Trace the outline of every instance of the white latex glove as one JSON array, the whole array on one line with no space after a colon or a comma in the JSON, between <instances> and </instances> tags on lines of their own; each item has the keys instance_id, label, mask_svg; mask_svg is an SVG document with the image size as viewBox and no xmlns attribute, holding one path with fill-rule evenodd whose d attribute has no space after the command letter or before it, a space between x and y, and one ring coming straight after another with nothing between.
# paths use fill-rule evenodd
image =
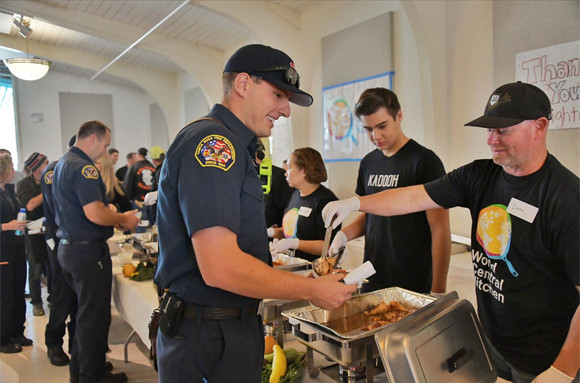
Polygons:
<instances>
[{"instance_id":1,"label":"white latex glove","mask_svg":"<svg viewBox=\"0 0 580 383\"><path fill-rule=\"evenodd\" d=\"M346 245L348 241L346 236L343 231L339 231L335 236L330 246L329 245L328 255L332 257L338 253L341 247L345 247L345 252L346 250Z\"/></svg>"},{"instance_id":2,"label":"white latex glove","mask_svg":"<svg viewBox=\"0 0 580 383\"><path fill-rule=\"evenodd\" d=\"M267 228L267 235L270 239L271 238L273 237L275 233L274 228L269 227L271 228Z\"/></svg>"},{"instance_id":3,"label":"white latex glove","mask_svg":"<svg viewBox=\"0 0 580 383\"><path fill-rule=\"evenodd\" d=\"M145 195L144 201L144 205L152 205L156 203L158 198L158 191L153 191L155 192L150 192Z\"/></svg>"},{"instance_id":4,"label":"white latex glove","mask_svg":"<svg viewBox=\"0 0 580 383\"><path fill-rule=\"evenodd\" d=\"M439 293L431 291L430 294L433 297L438 299L446 295L445 291L444 293Z\"/></svg>"},{"instance_id":5,"label":"white latex glove","mask_svg":"<svg viewBox=\"0 0 580 383\"><path fill-rule=\"evenodd\" d=\"M325 227L329 227L333 217L337 216L336 217L333 222L332 227L334 229L346 219L352 212L357 211L360 207L360 201L357 197L353 197L345 200L334 201L329 203L323 208L322 213L323 220L325 224Z\"/></svg>"},{"instance_id":6,"label":"white latex glove","mask_svg":"<svg viewBox=\"0 0 580 383\"><path fill-rule=\"evenodd\" d=\"M537 376L531 383L568 383L572 382L574 378L567 375L557 369L553 365L549 369L543 372Z\"/></svg>"},{"instance_id":7,"label":"white latex glove","mask_svg":"<svg viewBox=\"0 0 580 383\"><path fill-rule=\"evenodd\" d=\"M295 238L287 238L277 241L273 242L270 248L271 254L276 254L285 252L286 250L299 248L298 247L299 243L299 239Z\"/></svg>"}]
</instances>

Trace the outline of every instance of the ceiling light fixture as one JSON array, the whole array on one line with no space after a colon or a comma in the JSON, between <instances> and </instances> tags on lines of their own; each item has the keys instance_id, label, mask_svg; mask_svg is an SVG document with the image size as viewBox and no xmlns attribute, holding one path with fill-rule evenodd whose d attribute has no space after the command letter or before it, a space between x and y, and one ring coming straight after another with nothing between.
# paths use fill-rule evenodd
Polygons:
<instances>
[{"instance_id":1,"label":"ceiling light fixture","mask_svg":"<svg viewBox=\"0 0 580 383\"><path fill-rule=\"evenodd\" d=\"M13 24L19 29L19 33L22 37L27 38L32 32L32 30L29 25L29 21L25 20L24 20L23 16L20 16L20 21L16 18L13 19Z\"/></svg>"},{"instance_id":2,"label":"ceiling light fixture","mask_svg":"<svg viewBox=\"0 0 580 383\"><path fill-rule=\"evenodd\" d=\"M3 60L5 64L13 75L21 80L32 81L38 80L45 76L49 69L51 63L49 61L41 59L29 58L28 45L28 37L33 32L29 25L29 21L25 20L21 15L19 21L16 17L13 21L13 23L19 30L19 34L25 38L26 42L26 50L27 58L12 58Z\"/></svg>"}]
</instances>

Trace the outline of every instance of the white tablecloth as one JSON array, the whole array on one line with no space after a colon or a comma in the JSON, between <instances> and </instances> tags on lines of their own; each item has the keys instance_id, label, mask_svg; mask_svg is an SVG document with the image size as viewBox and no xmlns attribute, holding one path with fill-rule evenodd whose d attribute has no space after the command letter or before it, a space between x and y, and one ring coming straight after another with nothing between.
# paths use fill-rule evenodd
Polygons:
<instances>
[{"instance_id":1,"label":"white tablecloth","mask_svg":"<svg viewBox=\"0 0 580 383\"><path fill-rule=\"evenodd\" d=\"M148 326L153 310L158 307L158 300L156 291L151 280L139 282L131 280L123 276L121 267L117 259L117 255L112 255L113 265L113 283L112 296L115 307L123 318L135 331L146 346L150 347L150 342L148 334ZM132 263L136 263L135 259Z\"/></svg>"}]
</instances>

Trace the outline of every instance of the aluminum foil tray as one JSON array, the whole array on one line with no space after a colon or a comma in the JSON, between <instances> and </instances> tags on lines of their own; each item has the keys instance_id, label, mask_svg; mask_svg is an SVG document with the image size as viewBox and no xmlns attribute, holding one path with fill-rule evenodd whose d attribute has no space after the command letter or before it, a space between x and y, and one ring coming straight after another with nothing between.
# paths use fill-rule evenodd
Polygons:
<instances>
[{"instance_id":1,"label":"aluminum foil tray","mask_svg":"<svg viewBox=\"0 0 580 383\"><path fill-rule=\"evenodd\" d=\"M277 253L279 254L274 255L272 260L282 262L283 264L278 266L274 266L275 268L290 271L302 270L311 268L311 262L301 258L297 257L290 256L286 254L282 253Z\"/></svg>"},{"instance_id":2,"label":"aluminum foil tray","mask_svg":"<svg viewBox=\"0 0 580 383\"><path fill-rule=\"evenodd\" d=\"M282 315L292 319L309 323L323 332L336 335L340 338L351 340L369 336L392 324L388 324L369 330L363 330L370 322L362 322L363 318L362 312L371 309L384 301L387 302L396 301L405 305L409 308L419 309L433 302L436 299L428 295L421 294L397 287L392 287L356 296L337 308L332 310L326 310L313 306L302 307L283 312ZM348 321L347 327L342 326ZM344 331L340 328L345 327Z\"/></svg>"}]
</instances>

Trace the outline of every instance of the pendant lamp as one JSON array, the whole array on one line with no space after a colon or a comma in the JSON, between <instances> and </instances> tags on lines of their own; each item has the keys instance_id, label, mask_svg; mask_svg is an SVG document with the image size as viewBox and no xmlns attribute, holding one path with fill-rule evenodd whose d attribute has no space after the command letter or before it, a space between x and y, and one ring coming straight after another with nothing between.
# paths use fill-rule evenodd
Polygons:
<instances>
[{"instance_id":1,"label":"pendant lamp","mask_svg":"<svg viewBox=\"0 0 580 383\"><path fill-rule=\"evenodd\" d=\"M17 18L13 20L14 25L19 28L19 34L25 38L26 42L26 50L27 58L12 58L3 60L5 64L13 75L21 80L30 81L38 80L45 76L49 69L51 63L47 60L32 58L29 57L28 48L28 36L32 33L32 29L29 27L29 23L21 17L19 22Z\"/></svg>"}]
</instances>

